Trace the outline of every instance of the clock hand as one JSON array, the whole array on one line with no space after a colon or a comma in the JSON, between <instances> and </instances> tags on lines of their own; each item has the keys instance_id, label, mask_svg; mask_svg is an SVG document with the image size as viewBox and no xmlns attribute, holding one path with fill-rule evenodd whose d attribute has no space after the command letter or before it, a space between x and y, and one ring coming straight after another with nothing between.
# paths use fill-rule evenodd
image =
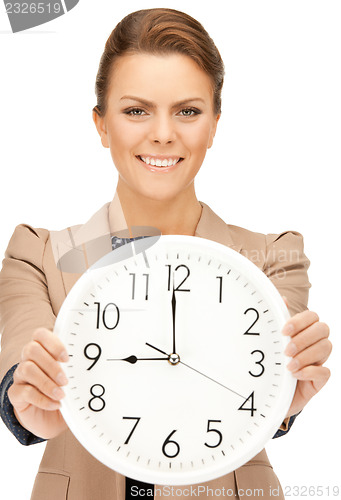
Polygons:
<instances>
[{"instance_id":1,"label":"clock hand","mask_svg":"<svg viewBox=\"0 0 341 500\"><path fill-rule=\"evenodd\" d=\"M174 273L173 275L173 284L172 303L172 311L173 329L173 354L177 353L176 352L175 339L175 326L176 308L176 302L174 284Z\"/></svg>"},{"instance_id":2,"label":"clock hand","mask_svg":"<svg viewBox=\"0 0 341 500\"><path fill-rule=\"evenodd\" d=\"M180 361L180 357L178 354L174 353L173 353L169 355L163 351L150 344L146 342L146 345L166 355L169 362L173 365L177 365Z\"/></svg>"},{"instance_id":3,"label":"clock hand","mask_svg":"<svg viewBox=\"0 0 341 500\"><path fill-rule=\"evenodd\" d=\"M180 363L196 372L214 382L237 395L241 397L245 400L246 398L237 392L217 381L207 375L192 367L180 360L179 356L178 359L177 363L171 363L174 364ZM162 353L167 355L165 352L154 346L146 342L146 345Z\"/></svg>"},{"instance_id":4,"label":"clock hand","mask_svg":"<svg viewBox=\"0 0 341 500\"><path fill-rule=\"evenodd\" d=\"M109 361L124 361L134 364L138 361L143 360L167 360L167 362L169 358L138 358L134 355L133 355L126 358L120 359L122 358L110 358L106 360Z\"/></svg>"},{"instance_id":5,"label":"clock hand","mask_svg":"<svg viewBox=\"0 0 341 500\"><path fill-rule=\"evenodd\" d=\"M147 345L152 348L162 353L163 355L164 353L167 357L168 355L167 353L152 345L146 342L146 346Z\"/></svg>"},{"instance_id":6,"label":"clock hand","mask_svg":"<svg viewBox=\"0 0 341 500\"><path fill-rule=\"evenodd\" d=\"M196 369L181 361L180 362L180 363L196 372L214 382L237 395L243 398L243 399L247 399L246 398L237 392L228 387L221 383L208 376Z\"/></svg>"}]
</instances>

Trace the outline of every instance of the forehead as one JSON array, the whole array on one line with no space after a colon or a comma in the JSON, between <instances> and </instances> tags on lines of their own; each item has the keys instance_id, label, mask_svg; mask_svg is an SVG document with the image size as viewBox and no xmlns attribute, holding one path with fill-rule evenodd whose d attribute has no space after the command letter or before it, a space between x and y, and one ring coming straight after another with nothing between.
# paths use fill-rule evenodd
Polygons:
<instances>
[{"instance_id":1,"label":"forehead","mask_svg":"<svg viewBox=\"0 0 341 500\"><path fill-rule=\"evenodd\" d=\"M115 62L112 68L108 99L118 99L124 95L132 95L142 97L153 102L158 101L162 102L175 100L187 99L199 97L211 103L213 95L213 86L209 75L199 67L197 63L188 56L180 54L155 55L142 53L121 56Z\"/></svg>"}]
</instances>

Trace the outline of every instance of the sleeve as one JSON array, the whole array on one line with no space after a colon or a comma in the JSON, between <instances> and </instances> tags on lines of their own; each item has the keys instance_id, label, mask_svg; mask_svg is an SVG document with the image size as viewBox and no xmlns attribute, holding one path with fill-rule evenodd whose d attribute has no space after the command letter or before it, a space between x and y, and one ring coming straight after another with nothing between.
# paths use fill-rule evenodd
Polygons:
<instances>
[{"instance_id":1,"label":"sleeve","mask_svg":"<svg viewBox=\"0 0 341 500\"><path fill-rule=\"evenodd\" d=\"M8 376L10 369L19 363L22 348L31 338L33 331L37 328L43 326L52 330L56 319L50 302L47 283L43 268L43 260L46 242L49 234L47 230L41 229L35 229L27 225L21 224L16 227L7 247L0 274L0 325L1 341L0 364L0 379L2 383L2 391L0 395L1 405L6 404L8 398L6 399L7 391L10 386ZM16 419L13 410L6 406L7 414L16 420L15 424L20 425ZM26 444L32 444L35 440L32 434ZM5 409L2 405L1 415L5 415Z\"/></svg>"},{"instance_id":2,"label":"sleeve","mask_svg":"<svg viewBox=\"0 0 341 500\"><path fill-rule=\"evenodd\" d=\"M278 235L272 234L266 235L266 256L264 268L263 270L281 294L287 297L291 316L307 309L308 299L310 284L307 273L310 263L304 252L303 236L299 233L294 231L287 231Z\"/></svg>"},{"instance_id":3,"label":"sleeve","mask_svg":"<svg viewBox=\"0 0 341 500\"><path fill-rule=\"evenodd\" d=\"M311 286L307 273L310 263L304 252L303 236L299 233L295 231L287 231L279 234L269 234L265 236L266 240L266 257L263 271L270 279L282 296L285 295L288 301L290 315L292 316L307 309L309 290ZM285 419L276 433L273 438L281 437L289 431L297 416L298 415L294 415Z\"/></svg>"}]
</instances>

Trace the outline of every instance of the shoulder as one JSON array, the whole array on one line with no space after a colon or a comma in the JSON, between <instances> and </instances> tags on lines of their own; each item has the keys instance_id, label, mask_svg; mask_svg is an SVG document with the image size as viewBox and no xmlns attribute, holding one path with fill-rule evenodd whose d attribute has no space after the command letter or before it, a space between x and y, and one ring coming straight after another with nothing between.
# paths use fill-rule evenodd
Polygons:
<instances>
[{"instance_id":1,"label":"shoulder","mask_svg":"<svg viewBox=\"0 0 341 500\"><path fill-rule=\"evenodd\" d=\"M304 253L304 239L302 234L293 230L289 230L276 234L269 234L265 235L266 246L267 250L267 260L271 262L278 259L282 261L286 260L289 261L304 259L308 265L310 264Z\"/></svg>"},{"instance_id":2,"label":"shoulder","mask_svg":"<svg viewBox=\"0 0 341 500\"><path fill-rule=\"evenodd\" d=\"M303 235L297 231L293 230L288 230L278 233L262 233L253 231L236 225L226 224L227 227L235 241L241 243L242 247L247 248L258 247L266 249L270 249L274 247L278 248L303 247Z\"/></svg>"},{"instance_id":3,"label":"shoulder","mask_svg":"<svg viewBox=\"0 0 341 500\"><path fill-rule=\"evenodd\" d=\"M93 239L110 232L108 221L108 212L109 202L107 202L86 221L82 224L75 224L59 230L50 230L43 228L38 228L25 223L20 224L16 226L8 244L5 254L5 258L29 263L40 269L44 269L44 262L48 266L53 258L53 262L58 262L61 257L71 249Z\"/></svg>"},{"instance_id":4,"label":"shoulder","mask_svg":"<svg viewBox=\"0 0 341 500\"><path fill-rule=\"evenodd\" d=\"M309 262L304 255L304 239L301 233L295 230L287 230L277 233L262 233L243 227L227 223L220 217L206 204L201 202L205 210L200 224L201 234L205 233L217 241L227 244L241 253L252 261L259 267L264 270L270 267L278 260L285 261L299 260L304 258Z\"/></svg>"},{"instance_id":5,"label":"shoulder","mask_svg":"<svg viewBox=\"0 0 341 500\"><path fill-rule=\"evenodd\" d=\"M304 251L304 240L302 234L294 230L289 230L278 233L267 233L269 234L258 233L236 226L228 226L234 239L241 242L241 248L240 253L248 258L261 269L264 273L272 282L280 293L287 297L290 316L307 309L309 290L311 286L308 275L308 269L311 264Z\"/></svg>"},{"instance_id":6,"label":"shoulder","mask_svg":"<svg viewBox=\"0 0 341 500\"><path fill-rule=\"evenodd\" d=\"M252 231L241 227L229 225L229 229L235 240L241 242L241 253L247 257L266 272L270 268L277 264L288 264L293 263L297 264L301 262L308 269L310 262L304 253L304 239L302 234L294 230L288 230L278 233L270 233L266 234Z\"/></svg>"},{"instance_id":7,"label":"shoulder","mask_svg":"<svg viewBox=\"0 0 341 500\"><path fill-rule=\"evenodd\" d=\"M37 265L41 264L41 258L47 241L49 237L49 230L42 228L35 228L27 224L20 224L15 227L13 234L10 239L5 253L5 257L23 260L27 258L28 254L32 257L36 256L37 262L33 262Z\"/></svg>"}]
</instances>

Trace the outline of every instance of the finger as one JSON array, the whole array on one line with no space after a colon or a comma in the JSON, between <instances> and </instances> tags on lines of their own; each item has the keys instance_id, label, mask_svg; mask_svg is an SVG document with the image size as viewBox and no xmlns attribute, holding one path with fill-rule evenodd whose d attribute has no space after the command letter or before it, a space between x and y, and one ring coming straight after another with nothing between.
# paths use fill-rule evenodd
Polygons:
<instances>
[{"instance_id":1,"label":"finger","mask_svg":"<svg viewBox=\"0 0 341 500\"><path fill-rule=\"evenodd\" d=\"M15 384L24 386L29 385L35 387L38 391L46 396L51 399L58 400L62 399L65 395L63 390L50 378L32 361L26 361L19 364L13 375L13 380Z\"/></svg>"},{"instance_id":2,"label":"finger","mask_svg":"<svg viewBox=\"0 0 341 500\"><path fill-rule=\"evenodd\" d=\"M56 360L64 362L68 361L69 357L66 349L64 345L60 339L51 331L45 328L39 328L34 331L32 339L39 343L49 352L51 356L55 358Z\"/></svg>"},{"instance_id":3,"label":"finger","mask_svg":"<svg viewBox=\"0 0 341 500\"><path fill-rule=\"evenodd\" d=\"M25 345L22 351L22 360L19 366L23 363L29 361L33 361L44 373L58 384L61 385L66 385L68 381L65 374L60 365L58 361L53 357L51 355L41 344L34 340ZM20 380L20 372L16 374L17 370L13 373L17 375L17 383L23 383L28 382L24 379Z\"/></svg>"},{"instance_id":4,"label":"finger","mask_svg":"<svg viewBox=\"0 0 341 500\"><path fill-rule=\"evenodd\" d=\"M286 296L282 296L282 300L283 299L285 303L287 308L289 307L288 300Z\"/></svg>"},{"instance_id":5,"label":"finger","mask_svg":"<svg viewBox=\"0 0 341 500\"><path fill-rule=\"evenodd\" d=\"M47 396L43 394L37 389L31 385L17 385L13 384L8 391L8 396L13 407L19 409L19 411L24 411L23 402L26 405L31 405L43 410L54 411L60 408L60 403L47 397Z\"/></svg>"},{"instance_id":6,"label":"finger","mask_svg":"<svg viewBox=\"0 0 341 500\"><path fill-rule=\"evenodd\" d=\"M297 372L293 373L293 376L299 380L306 381L312 381L317 393L326 383L330 377L331 373L327 367L323 366L308 366Z\"/></svg>"},{"instance_id":7,"label":"finger","mask_svg":"<svg viewBox=\"0 0 341 500\"><path fill-rule=\"evenodd\" d=\"M319 321L318 314L310 310L306 310L296 314L289 319L283 327L282 332L284 335L293 336L295 335L312 324Z\"/></svg>"},{"instance_id":8,"label":"finger","mask_svg":"<svg viewBox=\"0 0 341 500\"><path fill-rule=\"evenodd\" d=\"M324 338L328 338L329 334L329 328L327 324L321 322L317 322L295 335L287 346L284 353L288 356L293 356L302 351L311 345L315 344L315 343Z\"/></svg>"},{"instance_id":9,"label":"finger","mask_svg":"<svg viewBox=\"0 0 341 500\"><path fill-rule=\"evenodd\" d=\"M327 339L323 339L304 350L300 353L293 357L287 367L290 371L294 372L300 370L305 367L311 365L322 365L326 360L328 358L331 351L331 342Z\"/></svg>"}]
</instances>

